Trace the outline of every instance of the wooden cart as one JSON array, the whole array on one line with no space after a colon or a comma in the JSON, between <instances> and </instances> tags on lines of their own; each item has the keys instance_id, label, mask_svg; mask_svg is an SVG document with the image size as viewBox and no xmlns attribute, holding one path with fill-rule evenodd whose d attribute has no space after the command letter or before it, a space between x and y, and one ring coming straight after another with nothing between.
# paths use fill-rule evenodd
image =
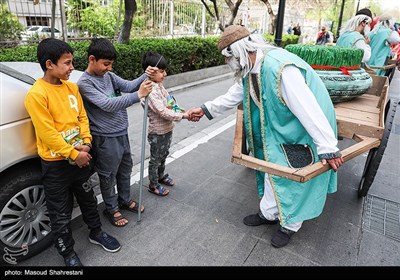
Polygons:
<instances>
[{"instance_id":1,"label":"wooden cart","mask_svg":"<svg viewBox=\"0 0 400 280\"><path fill-rule=\"evenodd\" d=\"M344 138L352 139L357 142L341 151L345 162L365 152L369 151L363 173L358 190L359 197L366 195L373 181L378 169L388 141L398 101L390 100L388 96L389 82L387 77L373 75L373 85L370 90L366 93L349 101L334 104L337 120L338 133L339 139ZM288 167L261 160L249 155L243 125L243 110L241 104L237 111L237 115L233 149L231 162L244 166L299 182L305 182L322 173L330 169L329 165L324 166L321 162L317 162L309 166L298 169Z\"/></svg>"},{"instance_id":2,"label":"wooden cart","mask_svg":"<svg viewBox=\"0 0 400 280\"><path fill-rule=\"evenodd\" d=\"M376 75L376 71L375 73L374 69L380 70L384 70L386 71L385 76L389 78L389 85L394 75L396 66L397 66L397 61L393 59L389 59L385 65L383 66L365 66L365 70L371 75Z\"/></svg>"}]
</instances>

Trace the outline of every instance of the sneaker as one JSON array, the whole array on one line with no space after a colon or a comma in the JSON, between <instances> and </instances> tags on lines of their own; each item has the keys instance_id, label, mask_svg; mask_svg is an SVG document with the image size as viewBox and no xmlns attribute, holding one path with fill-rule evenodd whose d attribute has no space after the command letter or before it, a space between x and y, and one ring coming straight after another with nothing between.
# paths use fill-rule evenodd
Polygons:
<instances>
[{"instance_id":1,"label":"sneaker","mask_svg":"<svg viewBox=\"0 0 400 280\"><path fill-rule=\"evenodd\" d=\"M64 258L65 265L68 267L82 267L83 265L80 260L76 253L75 252L72 256Z\"/></svg>"},{"instance_id":2,"label":"sneaker","mask_svg":"<svg viewBox=\"0 0 400 280\"><path fill-rule=\"evenodd\" d=\"M117 239L109 235L103 231L96 236L91 234L89 236L89 240L91 243L99 245L103 247L103 249L109 252L116 252L120 250L121 246Z\"/></svg>"},{"instance_id":3,"label":"sneaker","mask_svg":"<svg viewBox=\"0 0 400 280\"><path fill-rule=\"evenodd\" d=\"M260 210L257 214L254 214L247 216L243 219L243 223L248 226L258 226L263 224L267 224L272 225L278 223L279 220L278 219L274 220L269 220L264 217L261 212Z\"/></svg>"},{"instance_id":4,"label":"sneaker","mask_svg":"<svg viewBox=\"0 0 400 280\"><path fill-rule=\"evenodd\" d=\"M279 230L275 233L271 240L271 245L277 248L280 248L285 246L289 243L290 239L296 232L292 231L281 226L280 226Z\"/></svg>"}]
</instances>

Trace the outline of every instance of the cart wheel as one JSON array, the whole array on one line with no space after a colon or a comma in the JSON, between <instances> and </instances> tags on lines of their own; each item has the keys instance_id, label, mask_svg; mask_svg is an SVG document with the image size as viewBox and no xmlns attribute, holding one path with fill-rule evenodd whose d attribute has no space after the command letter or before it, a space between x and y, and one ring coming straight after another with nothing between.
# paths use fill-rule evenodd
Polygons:
<instances>
[{"instance_id":1,"label":"cart wheel","mask_svg":"<svg viewBox=\"0 0 400 280\"><path fill-rule=\"evenodd\" d=\"M385 108L385 128L381 142L378 148L371 149L368 155L361 180L358 189L358 197L364 197L368 194L369 189L373 182L375 177L386 148L391 131L392 126L395 114L398 101L391 102L390 98Z\"/></svg>"}]
</instances>

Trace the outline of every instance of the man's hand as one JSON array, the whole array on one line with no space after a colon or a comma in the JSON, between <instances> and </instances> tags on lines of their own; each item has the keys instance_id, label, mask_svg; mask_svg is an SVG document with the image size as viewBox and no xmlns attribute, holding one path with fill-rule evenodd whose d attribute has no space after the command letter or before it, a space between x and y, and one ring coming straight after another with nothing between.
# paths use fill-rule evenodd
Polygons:
<instances>
[{"instance_id":1,"label":"man's hand","mask_svg":"<svg viewBox=\"0 0 400 280\"><path fill-rule=\"evenodd\" d=\"M323 165L326 165L328 163L334 171L335 173L339 167L344 163L343 158L344 157L336 157L338 158L326 159L322 159L321 161Z\"/></svg>"},{"instance_id":2,"label":"man's hand","mask_svg":"<svg viewBox=\"0 0 400 280\"><path fill-rule=\"evenodd\" d=\"M148 80L146 80L142 82L138 91L138 97L141 98L148 96L152 90L152 81Z\"/></svg>"},{"instance_id":3,"label":"man's hand","mask_svg":"<svg viewBox=\"0 0 400 280\"><path fill-rule=\"evenodd\" d=\"M191 108L188 112L190 122L191 121L196 122L200 120L203 116L204 115L204 111L199 107L197 108Z\"/></svg>"}]
</instances>

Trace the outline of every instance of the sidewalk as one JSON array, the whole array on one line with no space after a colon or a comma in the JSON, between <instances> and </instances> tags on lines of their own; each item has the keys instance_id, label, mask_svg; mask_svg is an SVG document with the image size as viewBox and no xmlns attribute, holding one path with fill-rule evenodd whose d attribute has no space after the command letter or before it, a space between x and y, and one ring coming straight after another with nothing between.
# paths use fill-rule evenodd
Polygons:
<instances>
[{"instance_id":1,"label":"sidewalk","mask_svg":"<svg viewBox=\"0 0 400 280\"><path fill-rule=\"evenodd\" d=\"M258 211L259 200L256 193L254 170L230 163L234 130L235 110L231 110L219 118L209 121L204 117L199 123L181 122L175 126L171 156L166 170L177 182L167 197L158 197L143 189L143 202L146 208L140 222L136 222L137 214L125 212L130 224L123 228L115 228L101 215L103 226L106 231L119 239L123 247L118 253L107 253L100 247L89 243L87 228L80 216L73 221L73 233L76 243L75 248L83 264L87 266L366 266L400 266L400 189L398 177L400 173L400 113L397 112L387 148L374 182L366 198L357 198L357 190L367 154L363 154L346 163L339 171L338 192L329 196L324 210L320 217L305 222L286 247L277 250L270 245L270 240L279 225L252 227L245 226L242 222L243 217ZM232 79L223 79L183 89L176 89L173 93L181 106L187 108L199 105L225 92L232 83ZM142 120L143 111L136 105L130 109L130 134L135 166L132 179L134 197L138 198L138 181ZM63 260L52 247L36 256L17 265L23 266L63 266ZM391 96L400 100L400 75L398 71L390 86ZM101 203L99 207L100 214L105 206ZM341 141L340 145L346 145L345 141ZM145 177L145 187L148 181Z\"/></svg>"}]
</instances>

